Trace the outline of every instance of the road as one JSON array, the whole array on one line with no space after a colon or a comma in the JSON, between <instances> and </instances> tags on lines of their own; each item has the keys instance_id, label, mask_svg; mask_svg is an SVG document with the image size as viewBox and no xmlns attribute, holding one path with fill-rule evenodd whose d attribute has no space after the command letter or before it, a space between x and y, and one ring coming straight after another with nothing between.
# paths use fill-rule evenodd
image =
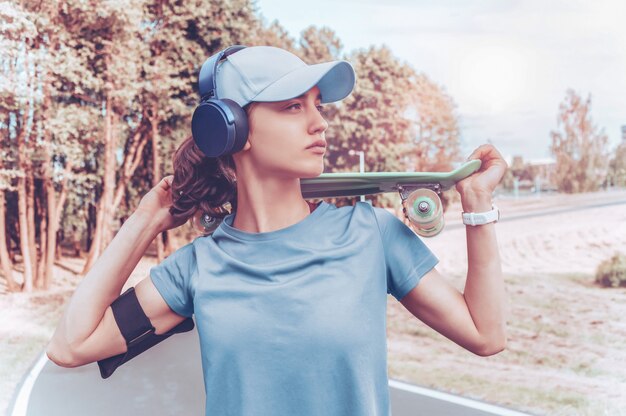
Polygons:
<instances>
[{"instance_id":1,"label":"road","mask_svg":"<svg viewBox=\"0 0 626 416\"><path fill-rule=\"evenodd\" d=\"M534 197L526 197L525 200L506 200L499 202L495 202L501 210L501 216L499 222L504 222L520 220L534 217L560 214L561 213L585 210L616 205L626 205L626 191L618 190L619 191L582 194L562 195L547 195L540 198ZM446 230L461 228L465 226L457 217L461 217L453 209L449 209L446 214Z\"/></svg>"}]
</instances>

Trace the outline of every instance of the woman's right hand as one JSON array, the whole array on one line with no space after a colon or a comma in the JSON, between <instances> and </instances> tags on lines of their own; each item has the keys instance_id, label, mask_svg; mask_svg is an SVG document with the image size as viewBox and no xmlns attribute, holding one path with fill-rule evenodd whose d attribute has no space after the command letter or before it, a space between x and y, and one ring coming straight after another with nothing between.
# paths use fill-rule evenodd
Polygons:
<instances>
[{"instance_id":1,"label":"woman's right hand","mask_svg":"<svg viewBox=\"0 0 626 416\"><path fill-rule=\"evenodd\" d=\"M135 212L141 215L147 215L153 223L157 225L160 232L175 228L185 223L190 217L176 218L170 214L169 209L172 205L171 185L173 178L173 174L165 177L145 195L142 198Z\"/></svg>"}]
</instances>

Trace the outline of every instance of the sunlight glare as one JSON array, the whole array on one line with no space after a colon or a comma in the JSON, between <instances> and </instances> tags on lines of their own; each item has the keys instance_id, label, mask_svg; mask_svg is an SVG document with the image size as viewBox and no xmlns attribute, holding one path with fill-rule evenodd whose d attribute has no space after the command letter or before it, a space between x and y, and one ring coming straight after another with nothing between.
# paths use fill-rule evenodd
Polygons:
<instances>
[{"instance_id":1,"label":"sunlight glare","mask_svg":"<svg viewBox=\"0 0 626 416\"><path fill-rule=\"evenodd\" d=\"M491 113L498 113L510 111L512 106L519 102L523 95L529 92L529 66L527 61L521 52L508 47L494 46L489 45L470 50L463 58L460 70L462 74L462 92L465 102L472 107L472 111L487 111Z\"/></svg>"}]
</instances>

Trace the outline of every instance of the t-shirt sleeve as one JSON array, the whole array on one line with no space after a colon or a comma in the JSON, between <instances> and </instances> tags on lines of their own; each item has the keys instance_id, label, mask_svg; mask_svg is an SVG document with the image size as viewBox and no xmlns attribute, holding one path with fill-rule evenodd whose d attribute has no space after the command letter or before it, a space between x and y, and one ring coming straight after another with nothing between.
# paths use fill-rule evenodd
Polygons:
<instances>
[{"instance_id":1,"label":"t-shirt sleeve","mask_svg":"<svg viewBox=\"0 0 626 416\"><path fill-rule=\"evenodd\" d=\"M150 276L153 283L169 307L176 313L182 316L190 317L194 314L193 301L192 278L196 271L197 267L195 250L192 242L177 250L165 259L159 264L150 269Z\"/></svg>"},{"instance_id":2,"label":"t-shirt sleeve","mask_svg":"<svg viewBox=\"0 0 626 416\"><path fill-rule=\"evenodd\" d=\"M387 293L393 295L397 300L401 300L407 293L415 287L426 273L435 267L439 260L414 232L398 218L383 208L373 207L380 233L385 257L387 276Z\"/></svg>"}]
</instances>

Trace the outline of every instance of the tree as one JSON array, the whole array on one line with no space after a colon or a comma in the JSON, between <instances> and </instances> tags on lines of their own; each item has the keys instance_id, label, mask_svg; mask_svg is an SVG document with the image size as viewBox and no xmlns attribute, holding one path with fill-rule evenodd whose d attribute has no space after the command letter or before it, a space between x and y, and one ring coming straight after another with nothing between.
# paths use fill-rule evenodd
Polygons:
<instances>
[{"instance_id":1,"label":"tree","mask_svg":"<svg viewBox=\"0 0 626 416\"><path fill-rule=\"evenodd\" d=\"M559 107L559 114L557 118L557 130L551 132L552 143L550 149L556 160L555 182L560 191L569 193L596 191L606 179L608 164L607 137L603 130L599 131L592 121L591 114L591 95L584 102L574 90L569 89L564 100Z\"/></svg>"},{"instance_id":2,"label":"tree","mask_svg":"<svg viewBox=\"0 0 626 416\"><path fill-rule=\"evenodd\" d=\"M0 106L7 113L7 118L1 122L5 123L6 134L4 152L8 157L8 165L0 166L0 170L4 171L4 186L0 189L2 193L1 204L2 226L6 228L5 194L6 190L15 190L17 194L20 250L24 267L23 291L32 291L36 270L36 264L34 218L34 206L33 156L36 146L34 125L33 108L38 99L37 94L37 62L39 55L35 48L38 31L32 22L33 16L18 5L10 3L0 3L0 34L2 53L3 85ZM0 243L2 267L10 289L18 289L12 280L11 266L4 244Z\"/></svg>"},{"instance_id":3,"label":"tree","mask_svg":"<svg viewBox=\"0 0 626 416\"><path fill-rule=\"evenodd\" d=\"M311 64L339 59L342 54L343 47L342 43L333 30L327 27L318 28L314 26L310 26L300 33L299 47L297 53L306 63Z\"/></svg>"},{"instance_id":4,"label":"tree","mask_svg":"<svg viewBox=\"0 0 626 416\"><path fill-rule=\"evenodd\" d=\"M165 175L171 173L170 159L179 142L189 136L190 118L198 102L197 75L204 60L230 44L273 45L293 51L309 63L346 58L354 63L358 79L353 96L328 108L330 146L327 161L334 171L354 170L355 157L348 154L349 150L365 150L367 170L405 170L410 164L407 158L416 150L415 140L419 119L408 116L408 109L415 107L416 72L396 59L387 48L371 48L344 55L341 41L331 29L311 27L302 32L299 42L294 41L277 21L267 26L250 0L194 2L171 2L163 0L120 1L70 0L61 3L25 1L0 4L0 236L0 270L10 290L29 290L50 285L54 260L58 257L57 245L68 238L90 251L83 272L88 271L121 222L134 210L142 195ZM21 255L24 273L23 288L13 278L16 255ZM167 234L155 240L159 260L169 251ZM421 118L422 125L437 125L435 116ZM431 101L443 109L445 102ZM431 103L423 102L424 114Z\"/></svg>"},{"instance_id":5,"label":"tree","mask_svg":"<svg viewBox=\"0 0 626 416\"><path fill-rule=\"evenodd\" d=\"M227 3L214 1L202 3L201 7L191 2L173 3L161 0L149 0L144 7L144 21L149 22L148 27L142 34L143 42L149 47L142 63L142 80L138 97L140 120L146 127L145 132L137 137L137 143L150 141L146 151L151 169L148 173L151 187L156 185L165 172L170 172L169 160L179 141L189 135L189 125L193 107L198 103L197 84L197 75L201 66L208 57L231 44L251 44L260 23L249 0L240 0ZM169 249L165 245L169 243L168 232L156 238L157 256L160 262ZM134 169L127 169L120 184L125 186L138 166L134 165ZM142 143L134 147L134 154L141 155ZM133 205L139 198L134 198ZM140 193L132 192L140 197Z\"/></svg>"},{"instance_id":6,"label":"tree","mask_svg":"<svg viewBox=\"0 0 626 416\"><path fill-rule=\"evenodd\" d=\"M425 74L421 73L414 78L410 92L411 102L409 111L417 129L415 140L415 151L410 152L408 165L416 171L447 171L453 169L453 164L461 160L458 118L455 111L456 106L453 100L443 89L433 82Z\"/></svg>"},{"instance_id":7,"label":"tree","mask_svg":"<svg viewBox=\"0 0 626 416\"><path fill-rule=\"evenodd\" d=\"M626 141L622 141L616 148L612 159L609 164L609 178L610 184L615 186L626 187Z\"/></svg>"},{"instance_id":8,"label":"tree","mask_svg":"<svg viewBox=\"0 0 626 416\"><path fill-rule=\"evenodd\" d=\"M402 157L409 151L413 136L411 121L404 115L409 103L410 80L414 70L399 62L386 47L376 48L371 46L368 50L357 50L347 57L354 67L358 80L351 95L328 111L332 121L327 133L332 139L329 145L326 163L335 172L355 170L354 156L349 156L349 150L364 151L368 171L401 171L406 169Z\"/></svg>"}]
</instances>

